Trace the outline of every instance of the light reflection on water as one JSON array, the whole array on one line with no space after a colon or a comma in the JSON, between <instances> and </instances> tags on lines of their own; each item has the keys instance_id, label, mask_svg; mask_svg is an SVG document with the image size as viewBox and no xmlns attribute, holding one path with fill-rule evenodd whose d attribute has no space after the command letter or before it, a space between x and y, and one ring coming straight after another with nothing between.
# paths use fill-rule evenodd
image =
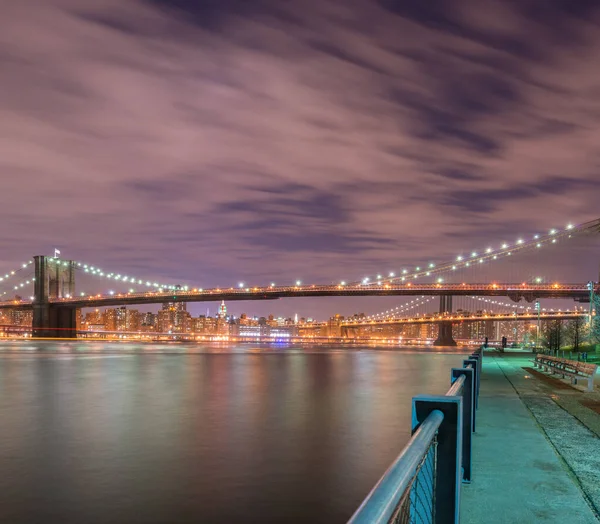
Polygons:
<instances>
[{"instance_id":1,"label":"light reflection on water","mask_svg":"<svg viewBox=\"0 0 600 524\"><path fill-rule=\"evenodd\" d=\"M409 437L411 397L420 393L445 393L449 384L450 368L460 366L464 352L417 348L394 349L270 346L22 341L0 343L0 522L78 522L146 523L229 522L345 522Z\"/></svg>"}]
</instances>

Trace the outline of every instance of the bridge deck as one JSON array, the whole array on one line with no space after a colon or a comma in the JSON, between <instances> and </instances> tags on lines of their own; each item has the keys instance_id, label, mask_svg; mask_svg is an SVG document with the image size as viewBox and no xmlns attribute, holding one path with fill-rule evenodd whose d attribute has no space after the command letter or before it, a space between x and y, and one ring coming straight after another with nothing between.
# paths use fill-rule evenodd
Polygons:
<instances>
[{"instance_id":1,"label":"bridge deck","mask_svg":"<svg viewBox=\"0 0 600 524\"><path fill-rule=\"evenodd\" d=\"M439 296L481 296L508 297L517 302L523 299L531 302L538 298L568 298L580 301L589 301L590 292L586 284L529 284L525 283L499 284L413 284L363 285L359 284L349 285L313 285L307 286L228 289L201 289L149 292L110 293L107 295L71 296L63 298L50 298L49 302L54 306L76 308L122 305L155 304L165 302L208 302L221 301L274 300L285 298L327 297L342 296L356 297L361 296L416 296L420 295ZM11 301L0 301L0 309L13 307L32 308L32 300Z\"/></svg>"},{"instance_id":2,"label":"bridge deck","mask_svg":"<svg viewBox=\"0 0 600 524\"><path fill-rule=\"evenodd\" d=\"M486 352L482 377L479 409L477 413L477 430L473 440L473 484L463 486L461 505L461 523L466 524L488 522L513 524L535 522L575 523L590 524L599 522L569 473L563 461L555 451L503 372L502 357L495 357ZM511 366L509 373L528 374L517 366Z\"/></svg>"}]
</instances>

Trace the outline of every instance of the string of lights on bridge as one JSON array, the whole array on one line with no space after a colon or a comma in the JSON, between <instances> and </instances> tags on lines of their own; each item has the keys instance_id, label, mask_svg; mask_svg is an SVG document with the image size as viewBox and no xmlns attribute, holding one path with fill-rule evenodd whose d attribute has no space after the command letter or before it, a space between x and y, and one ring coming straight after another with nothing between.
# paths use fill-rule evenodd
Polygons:
<instances>
[{"instance_id":1,"label":"string of lights on bridge","mask_svg":"<svg viewBox=\"0 0 600 524\"><path fill-rule=\"evenodd\" d=\"M476 296L472 296L471 298L484 303L496 305L503 307L523 310L535 310L530 306L525 306L517 304L505 303L498 301ZM563 312L563 309L553 309L541 308L540 311L545 312ZM579 310L583 311L583 308L575 308L575 312ZM571 310L566 308L565 312L569 313Z\"/></svg>"},{"instance_id":2,"label":"string of lights on bridge","mask_svg":"<svg viewBox=\"0 0 600 524\"><path fill-rule=\"evenodd\" d=\"M458 255L453 261L437 264L433 262L415 267L411 270L404 268L399 273L391 272L387 277L379 273L373 282L368 276L361 281L346 282L342 281L338 286L378 285L403 283L421 277L435 276L465 268L479 265L487 261L493 261L503 257L507 257L518 251L533 248L540 248L545 245L554 244L560 239L570 238L575 234L598 228L600 220L596 220L578 225L569 224L563 229L552 229L545 235L534 235L531 239L518 238L513 244L503 243L495 248L491 246L481 251L474 251L469 255ZM108 272L103 270L98 266L78 261L73 261L73 266L84 273L129 286L142 286L156 292L166 292L179 290L188 292L190 288L186 286L161 283L148 279L143 279L127 275L122 272ZM0 288L4 281L11 279L20 272L33 264L33 259L24 263L17 269L0 276ZM62 260L58 257L49 257L50 261L67 266L71 261ZM245 283L240 283L238 287L248 291L259 288L247 287ZM18 289L34 281L32 279L13 288ZM303 285L298 279L294 285L299 288ZM135 287L129 287L129 293L136 293ZM441 284L444 278L438 277L436 283ZM202 292L203 288L194 288L194 292ZM276 283L271 283L269 287L274 288ZM110 295L115 294L114 290L110 291ZM81 297L87 294L80 292ZM541 279L535 279L538 284Z\"/></svg>"},{"instance_id":3,"label":"string of lights on bridge","mask_svg":"<svg viewBox=\"0 0 600 524\"><path fill-rule=\"evenodd\" d=\"M415 309L423 305L432 301L435 297L428 297L422 296L405 304L376 314L365 317L369 320L377 320L381 318L388 318L392 315L399 313L407 312Z\"/></svg>"},{"instance_id":4,"label":"string of lights on bridge","mask_svg":"<svg viewBox=\"0 0 600 524\"><path fill-rule=\"evenodd\" d=\"M14 270L8 272L3 275L0 275L0 285L4 285L4 283L13 279L18 278L23 271L33 264L33 260L31 260L26 262L22 263L20 267Z\"/></svg>"},{"instance_id":5,"label":"string of lights on bridge","mask_svg":"<svg viewBox=\"0 0 600 524\"><path fill-rule=\"evenodd\" d=\"M564 229L552 229L545 235L536 234L530 239L518 238L513 244L503 243L496 248L490 247L480 251L474 251L469 255L458 255L454 261L437 264L431 262L427 264L418 266L411 270L403 269L397 273L392 271L386 276L378 274L372 282L369 276L359 281L341 281L339 286L366 285L380 285L404 282L414 279L442 274L482 264L487 261L495 261L502 257L512 256L514 252L532 248L540 248L545 245L554 244L560 239L569 238L576 234L590 229L592 223L589 222L575 226L569 223ZM188 291L190 287L162 283L130 276L117 272L107 272L94 265L76 261L74 263L76 268L95 276L102 277L113 282L145 287L159 292L178 290ZM249 291L254 288L240 281L237 287ZM297 279L294 286L301 287L303 282ZM130 288L128 293L136 293L135 288ZM443 278L437 278L437 283L443 283ZM268 287L274 288L276 284L272 282ZM202 287L194 290L202 292ZM62 261L65 266L69 262ZM60 259L54 259L60 264ZM535 281L540 284L540 278Z\"/></svg>"},{"instance_id":6,"label":"string of lights on bridge","mask_svg":"<svg viewBox=\"0 0 600 524\"><path fill-rule=\"evenodd\" d=\"M419 298L402 305L379 313L367 316L365 320L372 321L394 318L399 318L397 315L401 313L406 313L409 311L433 301L436 297L427 297L423 296ZM525 306L513 303L507 303L476 296L469 297L470 298L491 305L517 310L532 310L531 306ZM553 309L541 308L540 312L563 312L561 308L557 310ZM569 308L564 312L568 313L572 312ZM580 311L580 309L576 308L573 312Z\"/></svg>"},{"instance_id":7,"label":"string of lights on bridge","mask_svg":"<svg viewBox=\"0 0 600 524\"><path fill-rule=\"evenodd\" d=\"M481 251L474 251L469 255L462 254L456 256L455 260L437 264L433 262L417 266L411 270L405 268L398 272L391 272L386 276L378 274L372 282L370 277L365 277L360 281L348 282L342 281L341 286L361 284L365 285L374 284L382 285L388 283L404 282L408 280L442 274L482 264L487 261L494 261L502 257L512 256L514 252L532 248L539 248L549 244L554 244L561 238L571 238L574 234L586 231L599 223L595 221L577 225L569 224L563 229L552 229L545 235L536 234L530 239L518 238L513 245L505 242L496 248L490 246ZM443 278L438 278L437 282L442 284Z\"/></svg>"},{"instance_id":8,"label":"string of lights on bridge","mask_svg":"<svg viewBox=\"0 0 600 524\"><path fill-rule=\"evenodd\" d=\"M180 289L184 291L188 291L190 287L169 284L165 284L139 278L116 272L107 272L94 265L78 261L73 261L73 264L76 269L88 274L116 282L132 285L145 286L145 287L155 289L160 292L176 290ZM68 265L70 261L66 261L53 257L50 260L58 264ZM130 288L128 292L132 293L136 292L134 288ZM80 296L85 296L86 292L80 292ZM108 292L112 294L115 292Z\"/></svg>"},{"instance_id":9,"label":"string of lights on bridge","mask_svg":"<svg viewBox=\"0 0 600 524\"><path fill-rule=\"evenodd\" d=\"M29 268L33 264L33 260L30 260L21 264L18 268L10 271L0 276L0 287L3 287L7 285L11 286L12 289L0 292L0 297L4 297L6 295L22 288L26 285L30 284L36 279L34 278L27 279L27 277L23 277L23 272ZM22 280L15 280L19 278Z\"/></svg>"}]
</instances>

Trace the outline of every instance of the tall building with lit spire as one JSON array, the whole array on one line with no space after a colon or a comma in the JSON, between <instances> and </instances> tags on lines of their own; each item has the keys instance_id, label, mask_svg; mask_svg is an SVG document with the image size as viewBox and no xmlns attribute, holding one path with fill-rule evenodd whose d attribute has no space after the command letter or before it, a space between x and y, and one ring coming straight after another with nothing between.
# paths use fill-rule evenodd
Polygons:
<instances>
[{"instance_id":1,"label":"tall building with lit spire","mask_svg":"<svg viewBox=\"0 0 600 524\"><path fill-rule=\"evenodd\" d=\"M219 308L218 314L217 316L222 319L225 319L227 316L227 309L224 300L223 300Z\"/></svg>"}]
</instances>

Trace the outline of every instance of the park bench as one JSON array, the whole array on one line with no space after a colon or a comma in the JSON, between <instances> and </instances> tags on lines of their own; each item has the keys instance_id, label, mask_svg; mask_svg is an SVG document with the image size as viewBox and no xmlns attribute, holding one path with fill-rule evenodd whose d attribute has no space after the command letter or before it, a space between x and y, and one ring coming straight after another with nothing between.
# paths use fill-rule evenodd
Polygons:
<instances>
[{"instance_id":1,"label":"park bench","mask_svg":"<svg viewBox=\"0 0 600 524\"><path fill-rule=\"evenodd\" d=\"M577 384L578 379L587 379L587 391L593 391L594 383L594 377L598 366L594 364L583 362L564 359L548 355L537 354L534 361L534 367L538 367L548 372L549 371L553 374L559 374L564 378L569 377L572 384Z\"/></svg>"}]
</instances>

